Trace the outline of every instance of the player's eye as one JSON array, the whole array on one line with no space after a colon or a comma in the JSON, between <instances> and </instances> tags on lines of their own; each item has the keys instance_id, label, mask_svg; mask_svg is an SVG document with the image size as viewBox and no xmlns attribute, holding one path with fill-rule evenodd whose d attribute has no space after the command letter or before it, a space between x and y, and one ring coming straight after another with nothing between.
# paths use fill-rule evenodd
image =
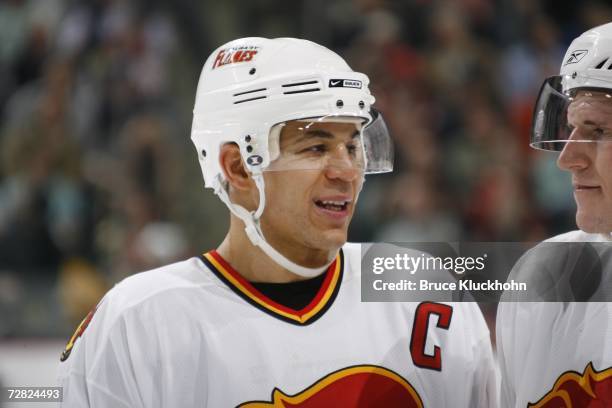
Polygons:
<instances>
[{"instance_id":1,"label":"player's eye","mask_svg":"<svg viewBox=\"0 0 612 408\"><path fill-rule=\"evenodd\" d=\"M594 141L598 141L605 140L610 138L610 133L607 129L603 129L603 128L598 127L591 130L588 135L588 139Z\"/></svg>"},{"instance_id":2,"label":"player's eye","mask_svg":"<svg viewBox=\"0 0 612 408\"><path fill-rule=\"evenodd\" d=\"M318 154L325 153L327 150L327 146L323 144L315 144L317 145L312 145L305 148L300 151L299 153L313 153Z\"/></svg>"},{"instance_id":3,"label":"player's eye","mask_svg":"<svg viewBox=\"0 0 612 408\"><path fill-rule=\"evenodd\" d=\"M348 152L351 156L355 156L357 154L358 148L357 144L350 144L346 146Z\"/></svg>"}]
</instances>

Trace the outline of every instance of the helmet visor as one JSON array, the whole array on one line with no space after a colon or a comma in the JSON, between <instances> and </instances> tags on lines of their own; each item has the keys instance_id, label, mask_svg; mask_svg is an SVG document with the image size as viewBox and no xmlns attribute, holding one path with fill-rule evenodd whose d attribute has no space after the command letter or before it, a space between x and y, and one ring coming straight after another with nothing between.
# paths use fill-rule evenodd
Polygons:
<instances>
[{"instance_id":1,"label":"helmet visor","mask_svg":"<svg viewBox=\"0 0 612 408\"><path fill-rule=\"evenodd\" d=\"M381 114L376 111L372 110L371 114L372 120L366 124L365 118L352 116L327 116L316 118L287 121L276 125L272 129L269 136L270 164L263 170L268 171L308 170L319 170L331 167L350 170L366 174L389 172L393 170L393 144Z\"/></svg>"},{"instance_id":2,"label":"helmet visor","mask_svg":"<svg viewBox=\"0 0 612 408\"><path fill-rule=\"evenodd\" d=\"M564 83L571 81L575 85L580 78L565 76L555 76L547 79L542 86L534 110L530 145L537 149L555 151L561 151L567 142L599 143L612 141L612 90L598 87L586 87L574 88L569 91L563 91Z\"/></svg>"},{"instance_id":3,"label":"helmet visor","mask_svg":"<svg viewBox=\"0 0 612 408\"><path fill-rule=\"evenodd\" d=\"M364 148L364 153L366 157L366 167L365 174L385 173L393 171L394 157L394 152L393 143L389 132L387 126L381 113L375 109L371 109L370 113L373 120L363 129L362 136Z\"/></svg>"}]
</instances>

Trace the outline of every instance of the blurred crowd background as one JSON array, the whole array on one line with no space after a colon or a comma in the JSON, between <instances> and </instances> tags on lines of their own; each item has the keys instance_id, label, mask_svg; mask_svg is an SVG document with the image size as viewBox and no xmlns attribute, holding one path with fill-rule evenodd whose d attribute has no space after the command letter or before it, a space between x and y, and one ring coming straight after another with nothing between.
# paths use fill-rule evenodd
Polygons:
<instances>
[{"instance_id":1,"label":"blurred crowd background","mask_svg":"<svg viewBox=\"0 0 612 408\"><path fill-rule=\"evenodd\" d=\"M0 10L0 339L69 336L78 322L115 282L134 273L213 249L222 239L228 223L227 210L209 190L205 191L189 134L196 84L206 56L220 44L242 36L294 36L314 40L342 54L354 69L369 74L377 106L384 114L396 144L396 172L368 178L350 233L352 241L536 241L574 228L574 207L569 176L555 168L556 155L531 151L528 146L532 106L543 78L557 73L565 50L571 39L587 29L612 20L612 8L604 2L582 1L574 4L531 0L350 0L252 1L2 0Z\"/></svg>"}]
</instances>

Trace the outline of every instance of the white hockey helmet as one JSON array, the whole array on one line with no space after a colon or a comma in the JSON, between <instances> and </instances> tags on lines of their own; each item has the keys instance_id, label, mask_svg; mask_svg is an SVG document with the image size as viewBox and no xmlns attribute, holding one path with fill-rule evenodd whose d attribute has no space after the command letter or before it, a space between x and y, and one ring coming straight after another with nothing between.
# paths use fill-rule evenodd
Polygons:
<instances>
[{"instance_id":1,"label":"white hockey helmet","mask_svg":"<svg viewBox=\"0 0 612 408\"><path fill-rule=\"evenodd\" d=\"M319 121L354 121L359 132L361 160L356 160L364 174L388 172L393 169L393 146L382 116L372 107L374 99L368 88L369 80L366 75L353 71L340 56L326 48L310 41L291 38L270 39L251 37L234 40L216 49L205 62L197 88L191 137L196 148L206 187L212 188L229 209L245 223L247 234L254 245L258 246L278 264L297 274L304 276L315 276L326 268L306 268L294 263L279 253L267 243L259 227L259 219L265 207L264 180L261 172L272 169L283 170L277 166L270 166L279 156L279 138L283 124L294 120ZM258 210L251 212L229 200L219 159L220 147L227 143L237 143L244 161L258 188L260 200Z\"/></svg>"},{"instance_id":2,"label":"white hockey helmet","mask_svg":"<svg viewBox=\"0 0 612 408\"><path fill-rule=\"evenodd\" d=\"M531 139L531 146L538 149L560 151L569 140L571 132L567 124L567 110L577 91L582 90L603 92L608 98L612 98L612 22L588 30L573 41L567 50L562 63L559 75L547 78L542 85L534 110L533 117Z\"/></svg>"}]
</instances>

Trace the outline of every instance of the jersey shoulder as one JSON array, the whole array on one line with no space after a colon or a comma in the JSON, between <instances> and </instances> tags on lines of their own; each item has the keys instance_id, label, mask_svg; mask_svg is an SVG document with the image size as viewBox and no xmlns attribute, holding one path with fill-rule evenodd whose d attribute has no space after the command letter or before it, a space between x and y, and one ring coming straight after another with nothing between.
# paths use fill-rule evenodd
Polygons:
<instances>
[{"instance_id":1,"label":"jersey shoulder","mask_svg":"<svg viewBox=\"0 0 612 408\"><path fill-rule=\"evenodd\" d=\"M104 316L102 325L109 330L117 320L129 313L133 314L147 309L152 313L152 305L162 309L181 305L186 298L202 298L202 292L219 285L200 259L196 257L132 275L119 282L110 290L106 294L97 307L96 316L100 314Z\"/></svg>"},{"instance_id":2,"label":"jersey shoulder","mask_svg":"<svg viewBox=\"0 0 612 408\"><path fill-rule=\"evenodd\" d=\"M579 230L576 230L558 235L550 238L543 242L603 242L612 241L612 235L598 234L589 233Z\"/></svg>"},{"instance_id":3,"label":"jersey shoulder","mask_svg":"<svg viewBox=\"0 0 612 408\"><path fill-rule=\"evenodd\" d=\"M129 307L142 302L151 297L159 295L163 292L176 291L201 288L210 285L214 284L201 261L196 257L132 275L119 282L105 295L114 302Z\"/></svg>"},{"instance_id":4,"label":"jersey shoulder","mask_svg":"<svg viewBox=\"0 0 612 408\"><path fill-rule=\"evenodd\" d=\"M355 257L360 258L361 256L361 248L362 244L360 243L355 243L347 242L342 246L342 250L344 254L345 257L351 257L351 258Z\"/></svg>"},{"instance_id":5,"label":"jersey shoulder","mask_svg":"<svg viewBox=\"0 0 612 408\"><path fill-rule=\"evenodd\" d=\"M193 258L133 275L119 282L110 290L106 294L94 309L86 316L70 339L62 356L62 361L66 361L74 346L82 342L81 337L88 337L91 351L102 346L110 333L121 329L121 325L117 326L118 322L152 321L159 316L175 313L176 317L168 321L176 322L184 317L184 304L195 298L208 298L201 293L216 284L201 261L197 258ZM148 323L147 328L151 329L152 325ZM132 324L133 328L138 325Z\"/></svg>"},{"instance_id":6,"label":"jersey shoulder","mask_svg":"<svg viewBox=\"0 0 612 408\"><path fill-rule=\"evenodd\" d=\"M361 272L361 264L362 244L358 243L350 243L346 242L342 247L342 251L344 259L343 271L344 275L344 282L355 279L359 279Z\"/></svg>"}]
</instances>

